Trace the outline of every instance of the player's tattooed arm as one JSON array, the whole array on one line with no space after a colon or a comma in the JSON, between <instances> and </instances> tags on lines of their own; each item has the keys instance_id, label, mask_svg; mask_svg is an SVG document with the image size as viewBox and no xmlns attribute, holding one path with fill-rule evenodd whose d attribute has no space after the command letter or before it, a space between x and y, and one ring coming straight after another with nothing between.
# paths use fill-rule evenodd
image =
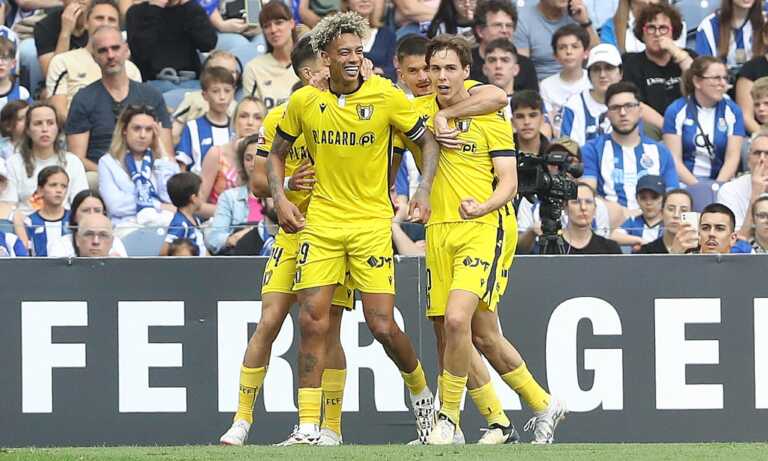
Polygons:
<instances>
[{"instance_id":1,"label":"player's tattooed arm","mask_svg":"<svg viewBox=\"0 0 768 461\"><path fill-rule=\"evenodd\" d=\"M273 142L270 152L267 159L267 174L270 192L273 199L280 226L288 233L296 233L304 227L304 218L298 208L286 198L284 190L285 166L285 158L292 144L293 143L278 134Z\"/></svg>"},{"instance_id":2,"label":"player's tattooed arm","mask_svg":"<svg viewBox=\"0 0 768 461\"><path fill-rule=\"evenodd\" d=\"M421 180L417 189L409 204L409 216L411 220L426 223L431 213L430 200L431 189L437 167L437 163L439 158L440 148L430 130L425 130L422 136L415 141L422 151Z\"/></svg>"}]
</instances>

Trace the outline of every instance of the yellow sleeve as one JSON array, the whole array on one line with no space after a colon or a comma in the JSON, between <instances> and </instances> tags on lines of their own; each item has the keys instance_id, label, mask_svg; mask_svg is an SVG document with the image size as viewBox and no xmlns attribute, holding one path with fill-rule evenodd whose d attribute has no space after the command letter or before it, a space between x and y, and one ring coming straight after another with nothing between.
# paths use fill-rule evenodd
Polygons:
<instances>
[{"instance_id":1,"label":"yellow sleeve","mask_svg":"<svg viewBox=\"0 0 768 461\"><path fill-rule=\"evenodd\" d=\"M517 153L514 144L512 128L503 111L499 111L494 114L489 114L484 125L485 134L489 149L489 155L491 158L498 157L516 157Z\"/></svg>"},{"instance_id":2,"label":"yellow sleeve","mask_svg":"<svg viewBox=\"0 0 768 461\"><path fill-rule=\"evenodd\" d=\"M406 149L405 141L401 132L396 132L393 137L393 152L398 155L402 155Z\"/></svg>"},{"instance_id":3,"label":"yellow sleeve","mask_svg":"<svg viewBox=\"0 0 768 461\"><path fill-rule=\"evenodd\" d=\"M464 87L466 90L470 90L476 87L484 85L484 83L474 80L465 80L464 83Z\"/></svg>"},{"instance_id":4,"label":"yellow sleeve","mask_svg":"<svg viewBox=\"0 0 768 461\"><path fill-rule=\"evenodd\" d=\"M257 152L259 156L267 157L271 149L277 129L278 123L283 112L280 108L274 108L272 111L268 112L259 131L258 149Z\"/></svg>"},{"instance_id":5,"label":"yellow sleeve","mask_svg":"<svg viewBox=\"0 0 768 461\"><path fill-rule=\"evenodd\" d=\"M423 120L416 111L412 101L407 98L403 91L391 85L387 99L389 103L388 106L388 114L390 118L390 123L397 131L401 132L404 136L413 141L417 140L423 135L426 128Z\"/></svg>"},{"instance_id":6,"label":"yellow sleeve","mask_svg":"<svg viewBox=\"0 0 768 461\"><path fill-rule=\"evenodd\" d=\"M286 104L285 111L282 118L279 122L276 131L279 134L285 139L293 143L297 137L302 134L301 116L305 102L305 96L312 87L305 87L292 94L289 100Z\"/></svg>"}]
</instances>

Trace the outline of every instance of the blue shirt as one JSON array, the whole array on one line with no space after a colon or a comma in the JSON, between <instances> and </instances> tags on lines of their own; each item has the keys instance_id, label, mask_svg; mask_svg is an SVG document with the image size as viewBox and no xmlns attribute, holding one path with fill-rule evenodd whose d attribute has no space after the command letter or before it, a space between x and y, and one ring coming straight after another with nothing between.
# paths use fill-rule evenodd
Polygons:
<instances>
[{"instance_id":1,"label":"blue shirt","mask_svg":"<svg viewBox=\"0 0 768 461\"><path fill-rule=\"evenodd\" d=\"M561 135L569 137L578 144L582 145L591 140L604 133L610 133L612 129L610 122L606 117L607 107L603 104L596 101L591 95L589 89L577 95L570 97L563 108L563 112L561 128Z\"/></svg>"},{"instance_id":2,"label":"blue shirt","mask_svg":"<svg viewBox=\"0 0 768 461\"><path fill-rule=\"evenodd\" d=\"M27 250L25 249L23 244L19 238L15 234L7 233L0 231L0 257L7 257L28 256Z\"/></svg>"},{"instance_id":3,"label":"blue shirt","mask_svg":"<svg viewBox=\"0 0 768 461\"><path fill-rule=\"evenodd\" d=\"M198 247L200 256L206 255L206 249L203 236L199 229L200 223L199 219L195 217L194 222L190 221L182 212L177 211L170 223L165 240L169 244L179 238L185 238L190 240Z\"/></svg>"},{"instance_id":4,"label":"blue shirt","mask_svg":"<svg viewBox=\"0 0 768 461\"><path fill-rule=\"evenodd\" d=\"M685 166L696 177L703 178L716 179L724 163L728 139L732 136L746 136L743 114L739 106L729 98L725 97L713 108L702 108L691 98L682 97L674 101L667 109L664 116L663 134L679 134L682 139L682 155Z\"/></svg>"},{"instance_id":5,"label":"blue shirt","mask_svg":"<svg viewBox=\"0 0 768 461\"><path fill-rule=\"evenodd\" d=\"M44 257L48 256L48 246L61 236L70 233L67 225L70 215L70 210L66 210L61 219L50 221L41 216L39 211L33 213L25 218L24 222L29 239L32 246L32 255L40 257Z\"/></svg>"},{"instance_id":6,"label":"blue shirt","mask_svg":"<svg viewBox=\"0 0 768 461\"><path fill-rule=\"evenodd\" d=\"M642 239L644 244L655 240L662 236L663 229L663 221L659 221L656 225L650 227L642 215L640 215L635 217L627 219L620 227L629 235L643 238Z\"/></svg>"},{"instance_id":7,"label":"blue shirt","mask_svg":"<svg viewBox=\"0 0 768 461\"><path fill-rule=\"evenodd\" d=\"M751 22L747 19L744 24L738 29L731 29L731 36L728 53L725 62L728 68L732 68L739 67L752 58L752 40L753 32ZM721 26L716 13L712 13L701 22L696 33L695 50L698 55L718 56L718 46L721 30ZM739 52L744 54L744 61L739 63L736 59L737 50L742 50Z\"/></svg>"},{"instance_id":8,"label":"blue shirt","mask_svg":"<svg viewBox=\"0 0 768 461\"><path fill-rule=\"evenodd\" d=\"M177 160L185 164L189 170L199 174L202 169L202 164L205 156L209 149L216 145L223 145L230 141L232 132L228 123L224 125L217 125L208 120L205 115L187 123L184 129L179 143L176 147L176 156Z\"/></svg>"},{"instance_id":9,"label":"blue shirt","mask_svg":"<svg viewBox=\"0 0 768 461\"><path fill-rule=\"evenodd\" d=\"M624 148L614 141L610 134L604 134L597 137L582 147L582 155L584 166L584 179L592 179L596 181L598 194L608 200L616 202L625 207L634 209L639 207L636 200L636 185L640 177L650 174L662 176L668 189L677 188L679 183L672 155L665 145L656 142L641 134L640 144L632 148Z\"/></svg>"}]
</instances>

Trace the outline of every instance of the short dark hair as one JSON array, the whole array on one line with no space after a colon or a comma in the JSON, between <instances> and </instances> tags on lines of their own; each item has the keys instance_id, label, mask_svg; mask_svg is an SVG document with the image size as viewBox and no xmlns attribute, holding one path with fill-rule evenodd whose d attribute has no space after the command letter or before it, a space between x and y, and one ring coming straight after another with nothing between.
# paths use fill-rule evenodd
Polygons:
<instances>
[{"instance_id":1,"label":"short dark hair","mask_svg":"<svg viewBox=\"0 0 768 461\"><path fill-rule=\"evenodd\" d=\"M259 24L263 30L269 22L280 19L285 20L289 20L293 19L290 8L282 1L278 0L271 0L263 5L259 15Z\"/></svg>"},{"instance_id":2,"label":"short dark hair","mask_svg":"<svg viewBox=\"0 0 768 461\"><path fill-rule=\"evenodd\" d=\"M512 4L510 0L489 0L483 1L481 0L476 7L474 15L475 20L474 25L476 27L487 27L487 14L492 13L504 12L511 18L515 28L516 28L518 21L518 13L516 7Z\"/></svg>"},{"instance_id":3,"label":"short dark hair","mask_svg":"<svg viewBox=\"0 0 768 461\"><path fill-rule=\"evenodd\" d=\"M607 88L605 96L605 104L608 105L613 96L623 93L630 93L634 95L638 102L641 100L640 93L639 89L634 83L625 81L622 81L612 84Z\"/></svg>"},{"instance_id":4,"label":"short dark hair","mask_svg":"<svg viewBox=\"0 0 768 461\"><path fill-rule=\"evenodd\" d=\"M462 67L472 66L472 57L470 43L462 37L453 35L443 34L431 40L427 46L426 59L427 64L429 64L432 58L438 51L447 50L453 50L458 56Z\"/></svg>"},{"instance_id":5,"label":"short dark hair","mask_svg":"<svg viewBox=\"0 0 768 461\"><path fill-rule=\"evenodd\" d=\"M666 206L667 201L670 196L675 195L683 195L687 197L692 208L693 205L693 197L690 192L684 189L677 188L667 191L663 198L662 203L662 208Z\"/></svg>"},{"instance_id":6,"label":"short dark hair","mask_svg":"<svg viewBox=\"0 0 768 461\"><path fill-rule=\"evenodd\" d=\"M218 83L229 84L234 88L236 84L235 78L229 70L219 66L212 66L203 70L200 77L201 87L203 91L207 90L212 85Z\"/></svg>"},{"instance_id":7,"label":"short dark hair","mask_svg":"<svg viewBox=\"0 0 768 461\"><path fill-rule=\"evenodd\" d=\"M30 106L28 102L24 100L15 100L7 103L0 111L0 135L11 138L16 122L18 112Z\"/></svg>"},{"instance_id":8,"label":"short dark hair","mask_svg":"<svg viewBox=\"0 0 768 461\"><path fill-rule=\"evenodd\" d=\"M317 58L317 55L314 50L311 43L311 34L307 33L298 40L294 46L290 56L292 68L298 77L300 69L306 65L309 61Z\"/></svg>"},{"instance_id":9,"label":"short dark hair","mask_svg":"<svg viewBox=\"0 0 768 461\"><path fill-rule=\"evenodd\" d=\"M633 32L636 38L642 42L643 38L643 30L647 24L655 19L657 15L663 15L669 18L672 26L672 37L675 41L680 37L683 30L681 15L675 7L671 6L664 2L660 2L655 4L650 4L643 8L635 22Z\"/></svg>"},{"instance_id":10,"label":"short dark hair","mask_svg":"<svg viewBox=\"0 0 768 461\"><path fill-rule=\"evenodd\" d=\"M38 187L44 187L47 182L49 178L55 174L62 173L67 177L67 181L69 182L69 175L64 168L58 165L52 165L44 168L38 173L37 184Z\"/></svg>"},{"instance_id":11,"label":"short dark hair","mask_svg":"<svg viewBox=\"0 0 768 461\"><path fill-rule=\"evenodd\" d=\"M86 13L86 19L90 18L93 11L97 6L102 5L107 5L113 7L117 13L118 23L120 23L121 17L120 9L117 4L114 0L93 0L91 4Z\"/></svg>"},{"instance_id":12,"label":"short dark hair","mask_svg":"<svg viewBox=\"0 0 768 461\"><path fill-rule=\"evenodd\" d=\"M731 230L734 231L736 222L734 213L729 207L721 203L711 203L704 207L701 213L702 217L705 214L725 214L729 217L729 221L731 226Z\"/></svg>"},{"instance_id":13,"label":"short dark hair","mask_svg":"<svg viewBox=\"0 0 768 461\"><path fill-rule=\"evenodd\" d=\"M538 92L534 90L528 89L514 92L511 98L510 103L511 110L513 113L520 108L528 108L537 110L541 110L543 104L543 100Z\"/></svg>"},{"instance_id":14,"label":"short dark hair","mask_svg":"<svg viewBox=\"0 0 768 461\"><path fill-rule=\"evenodd\" d=\"M397 41L396 50L396 56L398 61L402 61L405 57L412 56L425 56L427 51L427 47L429 43L429 40L423 36L418 34L408 34Z\"/></svg>"},{"instance_id":15,"label":"short dark hair","mask_svg":"<svg viewBox=\"0 0 768 461\"><path fill-rule=\"evenodd\" d=\"M486 45L486 55L496 50L500 50L511 53L514 57L516 61L518 57L517 50L513 43L509 39L505 38L498 38L493 40Z\"/></svg>"},{"instance_id":16,"label":"short dark hair","mask_svg":"<svg viewBox=\"0 0 768 461\"><path fill-rule=\"evenodd\" d=\"M588 32L582 27L576 24L567 24L557 29L553 35L551 41L551 45L554 55L557 51L557 43L561 38L569 36L575 36L581 43L586 51L589 49L590 39Z\"/></svg>"},{"instance_id":17,"label":"short dark hair","mask_svg":"<svg viewBox=\"0 0 768 461\"><path fill-rule=\"evenodd\" d=\"M191 239L187 238L176 238L169 244L168 249L168 256L175 256L178 251L183 248L188 248L190 252L193 256L199 256L199 247Z\"/></svg>"},{"instance_id":18,"label":"short dark hair","mask_svg":"<svg viewBox=\"0 0 768 461\"><path fill-rule=\"evenodd\" d=\"M201 184L201 179L197 174L190 172L182 172L174 175L167 181L167 191L173 205L178 208L185 207L190 203L192 196L199 192Z\"/></svg>"}]
</instances>

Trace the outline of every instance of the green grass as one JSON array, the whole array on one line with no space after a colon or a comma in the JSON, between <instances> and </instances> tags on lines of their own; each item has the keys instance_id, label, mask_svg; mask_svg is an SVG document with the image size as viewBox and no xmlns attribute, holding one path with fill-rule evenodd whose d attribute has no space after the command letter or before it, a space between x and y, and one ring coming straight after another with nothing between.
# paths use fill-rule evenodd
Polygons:
<instances>
[{"instance_id":1,"label":"green grass","mask_svg":"<svg viewBox=\"0 0 768 461\"><path fill-rule=\"evenodd\" d=\"M412 460L483 460L534 459L538 461L580 461L689 460L763 460L768 458L768 444L557 444L543 447L527 445L492 447L468 446L454 447L411 447L402 445L323 447L301 447L279 448L260 446L251 446L243 448L212 446L60 448L45 449L37 448L0 449L0 460L83 461L97 460L114 461L192 461L262 460L276 461L285 460L319 461L332 460L388 460L399 461Z\"/></svg>"}]
</instances>

